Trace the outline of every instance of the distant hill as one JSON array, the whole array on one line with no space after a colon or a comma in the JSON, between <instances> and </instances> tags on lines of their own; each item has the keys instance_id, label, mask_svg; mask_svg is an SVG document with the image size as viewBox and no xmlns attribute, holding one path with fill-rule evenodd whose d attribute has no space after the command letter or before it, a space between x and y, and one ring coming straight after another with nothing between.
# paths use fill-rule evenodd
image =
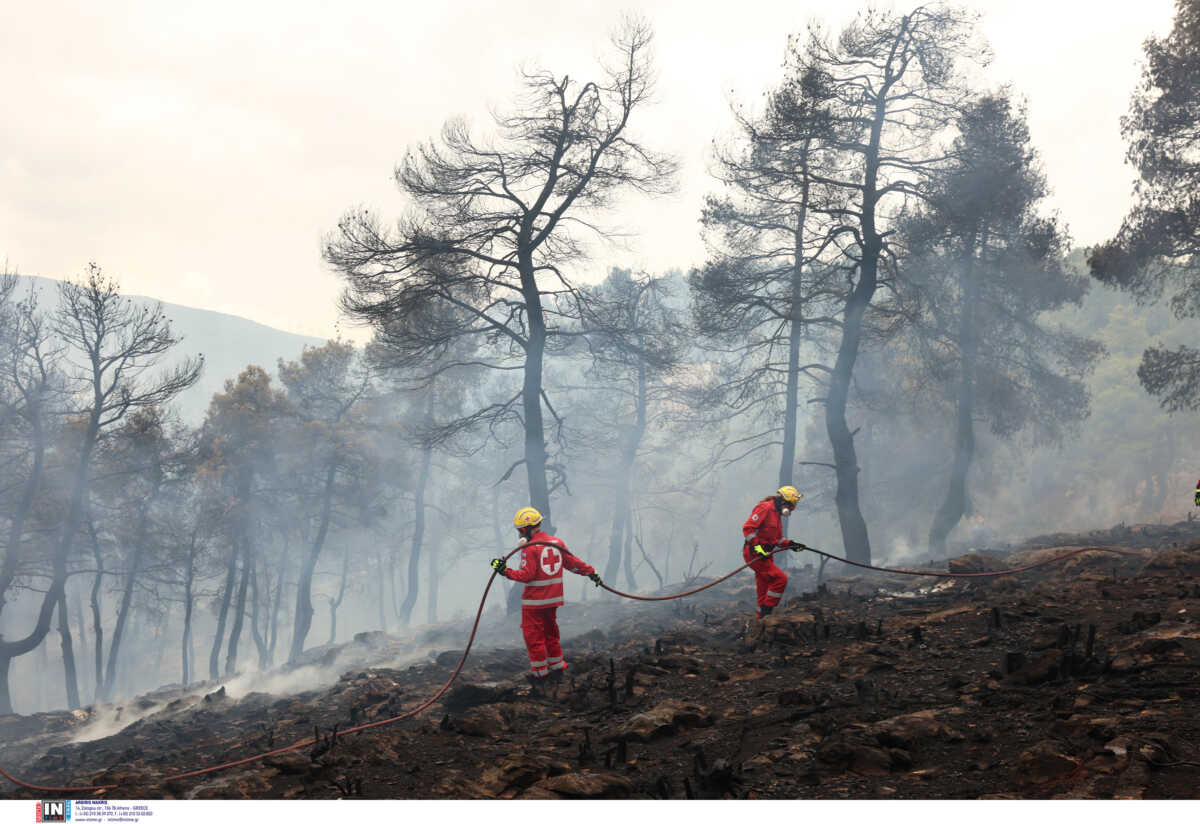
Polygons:
<instances>
[{"instance_id":1,"label":"distant hill","mask_svg":"<svg viewBox=\"0 0 1200 824\"><path fill-rule=\"evenodd\" d=\"M326 340L284 332L238 316L162 302L163 311L170 320L173 328L184 340L177 346L180 357L203 354L205 359L204 371L196 385L181 395L176 402L180 413L186 422L193 425L201 422L213 394L223 390L225 380L234 378L249 364L259 364L274 376L277 359L297 359L304 347L324 345ZM31 286L38 292L40 305L47 311L53 311L58 302L58 281L36 276L19 276L22 282L18 289L18 295L24 295ZM154 298L130 295L134 301L149 304L157 302Z\"/></svg>"}]
</instances>

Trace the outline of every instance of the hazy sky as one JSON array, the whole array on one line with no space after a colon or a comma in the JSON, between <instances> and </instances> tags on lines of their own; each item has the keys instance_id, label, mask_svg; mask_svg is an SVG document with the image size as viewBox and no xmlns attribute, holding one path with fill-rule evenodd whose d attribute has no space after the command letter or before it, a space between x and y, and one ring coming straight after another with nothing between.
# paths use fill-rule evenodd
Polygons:
<instances>
[{"instance_id":1,"label":"hazy sky","mask_svg":"<svg viewBox=\"0 0 1200 824\"><path fill-rule=\"evenodd\" d=\"M320 240L348 207L361 205L396 216L404 205L390 177L406 146L435 135L446 117L464 113L479 129L489 129L488 106L505 107L516 87L521 62L588 78L618 16L619 5L513 0L266 2L259 0L107 0L101 3L46 1L8 4L0 29L0 89L5 108L0 138L0 259L24 273L66 278L94 259L133 293L244 316L289 331L317 336L335 335L339 282L320 260ZM1078 243L1091 244L1112 234L1127 209L1131 180L1118 125L1138 76L1142 39L1169 31L1172 0L1113 3L1078 0L974 0L995 56L987 77L993 84L1008 82L1028 99L1031 127L1060 210ZM710 141L730 131L729 100L754 103L778 78L787 36L815 17L837 28L860 4L833 0L650 0L625 4L655 25L658 78L657 105L634 116L633 129L653 147L677 152L683 169L679 194L653 202L631 201L615 221L639 236L594 261L661 269L694 265L703 257L696 221L702 197L714 187L706 169Z\"/></svg>"}]
</instances>

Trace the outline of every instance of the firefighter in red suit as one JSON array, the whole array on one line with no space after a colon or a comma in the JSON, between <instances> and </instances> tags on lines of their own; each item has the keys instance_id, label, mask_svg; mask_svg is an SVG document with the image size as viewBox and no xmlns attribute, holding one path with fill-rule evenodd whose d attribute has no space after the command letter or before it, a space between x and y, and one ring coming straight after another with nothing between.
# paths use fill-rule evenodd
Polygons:
<instances>
[{"instance_id":1,"label":"firefighter in red suit","mask_svg":"<svg viewBox=\"0 0 1200 824\"><path fill-rule=\"evenodd\" d=\"M784 537L781 518L787 517L803 495L794 486L786 485L779 489L775 495L767 497L758 503L743 526L744 542L743 557L755 573L757 592L758 618L765 618L779 603L787 586L788 576L774 563L770 551L777 548L789 548L799 551L805 549L804 545L789 541Z\"/></svg>"},{"instance_id":2,"label":"firefighter in red suit","mask_svg":"<svg viewBox=\"0 0 1200 824\"><path fill-rule=\"evenodd\" d=\"M562 578L564 569L589 577L599 587L602 581L594 568L571 554L563 541L540 530L542 515L535 509L527 506L516 513L514 522L523 543L545 542L525 547L522 551L519 569L508 569L504 559L494 559L490 564L498 573L514 581L525 584L522 596L522 629L530 660L531 674L534 679L541 679L553 673L559 675L568 667L560 645L556 614L557 608L564 603Z\"/></svg>"}]
</instances>

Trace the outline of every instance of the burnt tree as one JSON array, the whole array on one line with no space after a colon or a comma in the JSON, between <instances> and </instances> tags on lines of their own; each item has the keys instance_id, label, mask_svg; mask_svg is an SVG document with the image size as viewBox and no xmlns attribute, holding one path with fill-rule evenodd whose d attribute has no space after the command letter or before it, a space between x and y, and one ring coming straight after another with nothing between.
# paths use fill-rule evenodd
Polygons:
<instances>
[{"instance_id":1,"label":"burnt tree","mask_svg":"<svg viewBox=\"0 0 1200 824\"><path fill-rule=\"evenodd\" d=\"M544 71L524 74L525 93L517 110L497 118L498 137L479 141L461 120L447 122L439 141L420 145L408 153L394 175L400 188L410 199L415 209L392 229L364 210L346 215L325 242L325 257L346 279L342 308L352 318L375 326L409 369L440 373L464 365L441 357L463 339L488 345L489 354L470 363L521 374L520 386L446 426L454 430L485 422L493 428L511 423L522 428L530 502L552 523L544 406L550 409L542 383L545 355L580 331L571 327L579 319L581 295L565 268L582 254L584 238L599 232L592 222L621 191L662 192L669 187L675 165L637 141L629 131L630 119L651 93L650 29L630 20L614 39L615 54L600 80L580 83Z\"/></svg>"}]
</instances>

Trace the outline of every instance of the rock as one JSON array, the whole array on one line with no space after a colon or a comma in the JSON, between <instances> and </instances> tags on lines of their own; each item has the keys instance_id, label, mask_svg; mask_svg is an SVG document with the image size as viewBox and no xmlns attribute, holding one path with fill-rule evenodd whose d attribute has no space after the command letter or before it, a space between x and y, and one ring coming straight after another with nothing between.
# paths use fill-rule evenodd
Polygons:
<instances>
[{"instance_id":1,"label":"rock","mask_svg":"<svg viewBox=\"0 0 1200 824\"><path fill-rule=\"evenodd\" d=\"M656 662L659 667L671 670L679 670L686 672L698 673L703 670L704 664L698 657L679 654L673 654L660 657Z\"/></svg>"},{"instance_id":2,"label":"rock","mask_svg":"<svg viewBox=\"0 0 1200 824\"><path fill-rule=\"evenodd\" d=\"M1194 543L1185 549L1167 549L1154 553L1144 567L1144 571L1157 572L1181 572L1191 575L1200 575L1200 543Z\"/></svg>"},{"instance_id":3,"label":"rock","mask_svg":"<svg viewBox=\"0 0 1200 824\"><path fill-rule=\"evenodd\" d=\"M768 770L776 764L774 759L765 754L760 754L742 763L742 769L748 772L752 772L760 770Z\"/></svg>"},{"instance_id":4,"label":"rock","mask_svg":"<svg viewBox=\"0 0 1200 824\"><path fill-rule=\"evenodd\" d=\"M463 654L463 650L448 650L436 655L435 662L438 666L450 668L455 667L462 658Z\"/></svg>"},{"instance_id":5,"label":"rock","mask_svg":"<svg viewBox=\"0 0 1200 824\"><path fill-rule=\"evenodd\" d=\"M632 782L623 777L605 773L571 773L544 779L536 783L526 792L521 794L520 798L588 798L592 799L613 798L627 798L631 796L634 788Z\"/></svg>"},{"instance_id":6,"label":"rock","mask_svg":"<svg viewBox=\"0 0 1200 824\"><path fill-rule=\"evenodd\" d=\"M1088 719L1086 728L1088 736L1101 740L1108 740L1112 738L1117 728L1123 720L1119 717L1109 716Z\"/></svg>"},{"instance_id":7,"label":"rock","mask_svg":"<svg viewBox=\"0 0 1200 824\"><path fill-rule=\"evenodd\" d=\"M982 553L971 553L949 559L948 564L949 571L955 574L989 572L1004 569L1006 565L994 556Z\"/></svg>"},{"instance_id":8,"label":"rock","mask_svg":"<svg viewBox=\"0 0 1200 824\"><path fill-rule=\"evenodd\" d=\"M498 795L513 787L522 790L549 776L545 766L523 754L519 756L509 756L495 766L485 769L479 782L491 793Z\"/></svg>"},{"instance_id":9,"label":"rock","mask_svg":"<svg viewBox=\"0 0 1200 824\"><path fill-rule=\"evenodd\" d=\"M813 629L816 623L813 615L806 612L784 612L770 614L761 623L762 639L769 642L797 645L812 641Z\"/></svg>"},{"instance_id":10,"label":"rock","mask_svg":"<svg viewBox=\"0 0 1200 824\"><path fill-rule=\"evenodd\" d=\"M379 648L385 645L389 641L388 636L385 632L379 631L365 631L356 633L353 639L353 643L367 646L373 649Z\"/></svg>"},{"instance_id":11,"label":"rock","mask_svg":"<svg viewBox=\"0 0 1200 824\"><path fill-rule=\"evenodd\" d=\"M952 738L953 733L950 727L938 720L939 710L925 710L893 717L877 723L870 730L880 744L884 746L910 750L923 741Z\"/></svg>"},{"instance_id":12,"label":"rock","mask_svg":"<svg viewBox=\"0 0 1200 824\"><path fill-rule=\"evenodd\" d=\"M1141 668L1137 659L1133 655L1126 653L1122 653L1117 655L1109 662L1108 669L1113 672L1125 674L1134 672Z\"/></svg>"},{"instance_id":13,"label":"rock","mask_svg":"<svg viewBox=\"0 0 1200 824\"><path fill-rule=\"evenodd\" d=\"M880 749L864 746L860 746L855 748L852 760L849 767L851 771L861 775L886 775L890 773L892 761L891 754Z\"/></svg>"},{"instance_id":14,"label":"rock","mask_svg":"<svg viewBox=\"0 0 1200 824\"><path fill-rule=\"evenodd\" d=\"M1087 571L1097 575L1107 575L1114 566L1128 565L1132 563L1141 563L1139 558L1102 551L1093 550L1079 553L1065 560L1045 565L1038 574L1076 577ZM1007 558L1006 565L1012 567L1026 566L1062 556L1086 547L1078 544L1068 544L1017 552Z\"/></svg>"},{"instance_id":15,"label":"rock","mask_svg":"<svg viewBox=\"0 0 1200 824\"><path fill-rule=\"evenodd\" d=\"M1137 633L1156 625L1160 623L1162 617L1160 612L1155 612L1149 613L1141 611L1136 611L1128 621L1121 622L1118 626L1118 632L1125 634L1130 634Z\"/></svg>"},{"instance_id":16,"label":"rock","mask_svg":"<svg viewBox=\"0 0 1200 824\"><path fill-rule=\"evenodd\" d=\"M827 698L828 694L820 690L802 687L781 690L778 696L778 702L780 706L815 706Z\"/></svg>"},{"instance_id":17,"label":"rock","mask_svg":"<svg viewBox=\"0 0 1200 824\"><path fill-rule=\"evenodd\" d=\"M487 682L479 684L468 684L455 688L449 692L445 700L446 706L450 712L455 713L477 706L512 701L516 696L516 690L511 686L507 686L494 682Z\"/></svg>"},{"instance_id":18,"label":"rock","mask_svg":"<svg viewBox=\"0 0 1200 824\"><path fill-rule=\"evenodd\" d=\"M1018 770L1023 780L1028 783L1043 784L1060 778L1073 772L1079 765L1080 761L1067 753L1061 744L1053 741L1043 741L1020 753Z\"/></svg>"},{"instance_id":19,"label":"rock","mask_svg":"<svg viewBox=\"0 0 1200 824\"><path fill-rule=\"evenodd\" d=\"M1043 651L1031 661L1025 661L1023 655L1017 662L1010 653L1006 658L1005 665L1009 680L1019 684L1035 685L1055 680L1059 675L1060 651L1053 649L1048 649Z\"/></svg>"},{"instance_id":20,"label":"rock","mask_svg":"<svg viewBox=\"0 0 1200 824\"><path fill-rule=\"evenodd\" d=\"M705 708L697 704L670 699L655 706L646 712L636 714L626 721L615 735L609 737L605 740L631 740L644 742L671 735L681 729L699 726L706 726L713 721Z\"/></svg>"},{"instance_id":21,"label":"rock","mask_svg":"<svg viewBox=\"0 0 1200 824\"><path fill-rule=\"evenodd\" d=\"M478 706L466 710L461 713L450 717L447 723L449 728L467 735L491 738L497 737L507 729L507 722L500 710L492 706Z\"/></svg>"},{"instance_id":22,"label":"rock","mask_svg":"<svg viewBox=\"0 0 1200 824\"><path fill-rule=\"evenodd\" d=\"M734 682L740 682L759 679L769 674L769 671L761 668L751 666L747 666L738 669L727 676L726 680Z\"/></svg>"},{"instance_id":23,"label":"rock","mask_svg":"<svg viewBox=\"0 0 1200 824\"><path fill-rule=\"evenodd\" d=\"M263 759L263 765L275 769L284 774L293 775L305 775L317 768L308 754L296 751L289 752Z\"/></svg>"},{"instance_id":24,"label":"rock","mask_svg":"<svg viewBox=\"0 0 1200 824\"><path fill-rule=\"evenodd\" d=\"M839 738L825 743L817 750L816 757L822 762L863 775L884 775L890 772L892 757L888 752L878 748L855 743Z\"/></svg>"}]
</instances>

